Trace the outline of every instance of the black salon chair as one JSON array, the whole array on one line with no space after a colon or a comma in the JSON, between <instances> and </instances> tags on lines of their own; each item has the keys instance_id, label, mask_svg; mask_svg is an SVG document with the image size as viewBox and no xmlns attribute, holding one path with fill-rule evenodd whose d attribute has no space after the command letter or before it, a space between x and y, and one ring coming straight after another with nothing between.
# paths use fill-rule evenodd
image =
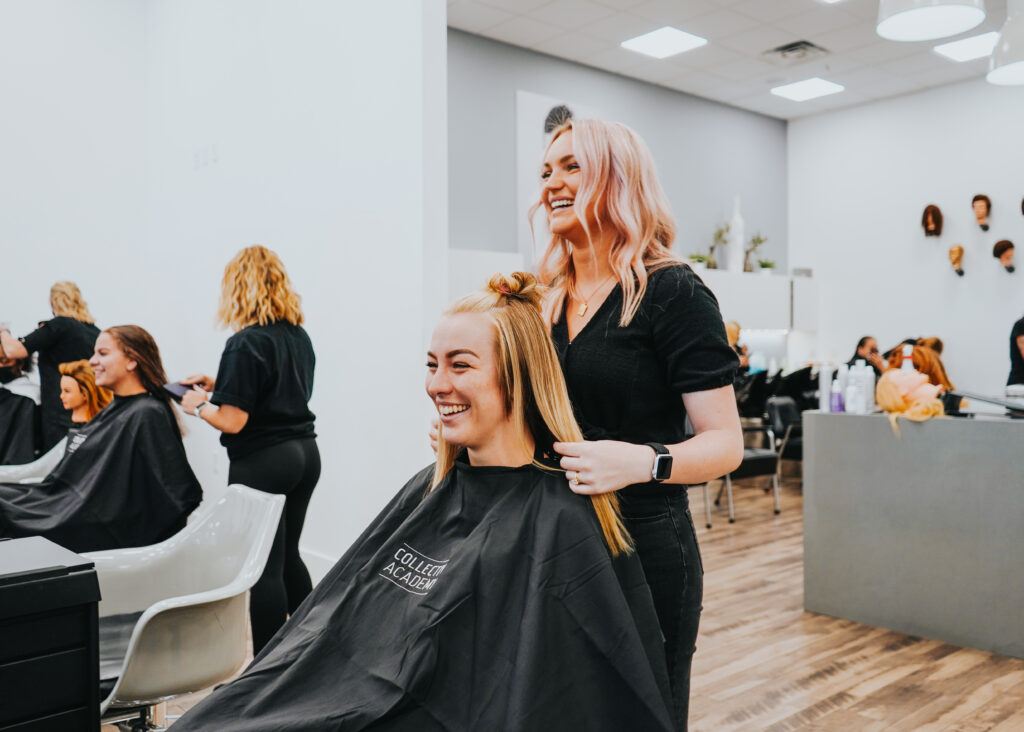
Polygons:
<instances>
[{"instance_id":1,"label":"black salon chair","mask_svg":"<svg viewBox=\"0 0 1024 732\"><path fill-rule=\"evenodd\" d=\"M770 397L766 403L766 412L767 420L776 438L781 468L781 460L802 460L802 414L795 401L790 397Z\"/></svg>"},{"instance_id":2,"label":"black salon chair","mask_svg":"<svg viewBox=\"0 0 1024 732\"><path fill-rule=\"evenodd\" d=\"M732 486L732 480L761 476L771 476L771 487L774 499L773 509L775 514L780 514L779 489L779 454L776 448L775 436L770 424L759 426L747 426L743 428L744 432L761 432L766 436L768 448L752 447L744 448L743 460L737 469L722 477L722 485L715 500L715 506L720 505L721 496L724 491L727 497L729 523L735 523L735 517Z\"/></svg>"}]
</instances>

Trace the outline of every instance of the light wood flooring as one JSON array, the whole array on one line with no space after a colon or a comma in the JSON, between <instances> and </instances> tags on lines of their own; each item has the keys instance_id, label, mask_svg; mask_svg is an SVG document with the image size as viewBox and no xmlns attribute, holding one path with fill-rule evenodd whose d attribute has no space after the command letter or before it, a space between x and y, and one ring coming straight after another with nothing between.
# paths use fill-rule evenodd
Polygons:
<instances>
[{"instance_id":1,"label":"light wood flooring","mask_svg":"<svg viewBox=\"0 0 1024 732\"><path fill-rule=\"evenodd\" d=\"M857 732L901 731L1024 732L1024 660L1008 658L806 612L802 608L802 501L799 478L789 477L783 483L782 514L773 516L770 495L763 492L761 479L741 481L734 488L737 522L729 525L724 507L714 509L712 530L703 528L703 505L699 489L690 492L705 568L704 610L693 671L690 718L690 732L768 731ZM180 714L205 695L196 695L168 704L168 714Z\"/></svg>"}]
</instances>

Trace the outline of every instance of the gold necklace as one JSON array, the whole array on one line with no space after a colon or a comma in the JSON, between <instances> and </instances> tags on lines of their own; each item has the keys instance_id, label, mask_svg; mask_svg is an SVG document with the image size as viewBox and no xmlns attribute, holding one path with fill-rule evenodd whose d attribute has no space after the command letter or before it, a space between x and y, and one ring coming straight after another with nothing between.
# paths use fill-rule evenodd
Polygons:
<instances>
[{"instance_id":1,"label":"gold necklace","mask_svg":"<svg viewBox=\"0 0 1024 732\"><path fill-rule=\"evenodd\" d=\"M586 298L582 299L581 304L577 312L577 317L583 318L588 310L589 300L593 298L596 293L610 280L616 275L613 273L600 283Z\"/></svg>"}]
</instances>

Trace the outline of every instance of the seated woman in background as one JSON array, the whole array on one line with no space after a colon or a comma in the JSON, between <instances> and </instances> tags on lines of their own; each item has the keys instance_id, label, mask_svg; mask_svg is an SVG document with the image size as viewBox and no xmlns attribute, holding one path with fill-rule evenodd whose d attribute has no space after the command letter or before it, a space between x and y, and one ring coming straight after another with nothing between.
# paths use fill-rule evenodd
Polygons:
<instances>
[{"instance_id":1,"label":"seated woman in background","mask_svg":"<svg viewBox=\"0 0 1024 732\"><path fill-rule=\"evenodd\" d=\"M42 452L47 451L64 437L71 426L70 416L60 404L60 374L58 368L60 363L89 358L99 332L76 283L64 281L53 284L50 293L50 305L54 318L39 324L35 331L21 338L15 338L5 325L0 325L0 347L7 358L20 359L37 352L41 391L41 416Z\"/></svg>"},{"instance_id":2,"label":"seated woman in background","mask_svg":"<svg viewBox=\"0 0 1024 732\"><path fill-rule=\"evenodd\" d=\"M59 371L61 375L60 388L60 398L64 409L71 412L71 420L74 425L82 425L92 420L113 398L111 391L96 384L95 374L87 359L60 364Z\"/></svg>"},{"instance_id":3,"label":"seated woman in background","mask_svg":"<svg viewBox=\"0 0 1024 732\"><path fill-rule=\"evenodd\" d=\"M38 406L40 402L40 391L39 384L31 380L28 375L32 370L32 358L12 359L0 357L0 465L21 465L35 460L39 445L39 425Z\"/></svg>"},{"instance_id":4,"label":"seated woman in background","mask_svg":"<svg viewBox=\"0 0 1024 732\"><path fill-rule=\"evenodd\" d=\"M587 730L591 732L672 730L666 664L656 612L637 557L618 514L615 493L586 497L571 492L553 457L555 441L581 441L555 351L540 312L540 293L532 275L493 276L487 289L457 301L436 327L427 357L427 391L441 419L437 462L412 478L328 574L240 678L218 690L175 723L175 731L311 732L372 729L379 732Z\"/></svg>"},{"instance_id":5,"label":"seated woman in background","mask_svg":"<svg viewBox=\"0 0 1024 732\"><path fill-rule=\"evenodd\" d=\"M944 366L938 353L931 347L919 345L914 345L912 353L912 361L914 369L927 376L930 383L940 387L942 391L949 391L955 388L947 376ZM894 348L890 354L888 361L889 369L897 369L901 368L904 358L901 348Z\"/></svg>"},{"instance_id":6,"label":"seated woman in background","mask_svg":"<svg viewBox=\"0 0 1024 732\"><path fill-rule=\"evenodd\" d=\"M63 460L41 483L29 485L0 483L0 537L43 536L75 552L149 545L164 540L185 526L187 517L202 499L201 488L187 461L177 417L162 386L167 381L158 349L150 334L138 326L128 325L106 329L97 339L91 365L95 373L97 385L113 392L113 401L69 439Z\"/></svg>"}]
</instances>

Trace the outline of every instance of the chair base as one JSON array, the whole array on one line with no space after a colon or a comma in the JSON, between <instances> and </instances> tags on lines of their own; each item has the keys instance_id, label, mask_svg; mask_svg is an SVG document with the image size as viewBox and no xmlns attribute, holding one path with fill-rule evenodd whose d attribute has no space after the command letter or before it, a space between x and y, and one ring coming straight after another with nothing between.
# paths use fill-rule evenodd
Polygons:
<instances>
[{"instance_id":1,"label":"chair base","mask_svg":"<svg viewBox=\"0 0 1024 732\"><path fill-rule=\"evenodd\" d=\"M729 523L735 523L735 518L732 487L732 480L730 475L726 475L724 478L714 502L716 506L719 506L721 497L723 490L726 494L728 509ZM780 483L778 471L771 473L771 489L773 493L773 511L775 515L779 515L781 511L780 504L780 494L779 487Z\"/></svg>"},{"instance_id":2,"label":"chair base","mask_svg":"<svg viewBox=\"0 0 1024 732\"><path fill-rule=\"evenodd\" d=\"M101 720L102 724L114 724L122 732L166 732L166 702L150 706L128 707L117 709L108 709Z\"/></svg>"}]
</instances>

